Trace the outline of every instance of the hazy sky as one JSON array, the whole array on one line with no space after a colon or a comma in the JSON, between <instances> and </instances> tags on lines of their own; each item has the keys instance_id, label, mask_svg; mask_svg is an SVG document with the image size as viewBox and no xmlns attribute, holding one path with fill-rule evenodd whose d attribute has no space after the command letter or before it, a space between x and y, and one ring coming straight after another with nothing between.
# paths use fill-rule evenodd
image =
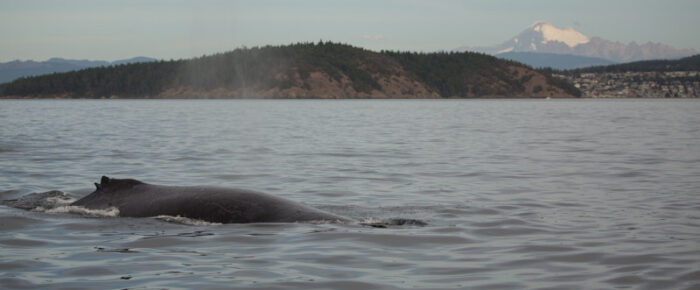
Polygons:
<instances>
[{"instance_id":1,"label":"hazy sky","mask_svg":"<svg viewBox=\"0 0 700 290\"><path fill-rule=\"evenodd\" d=\"M339 1L327 0L293 1L271 0L240 1L172 0L78 0L72 1L50 0L0 0L0 61L35 59L44 60L53 57L112 60L141 56L169 59L186 58L231 50L237 47L324 40L347 43L375 50L385 49L419 51L451 50L460 46L481 46L498 44L514 36L540 19L561 27L573 27L589 36L598 36L611 40L625 42L661 42L680 48L700 48L700 0L514 0L454 1L428 0L422 1L400 0Z\"/></svg>"}]
</instances>

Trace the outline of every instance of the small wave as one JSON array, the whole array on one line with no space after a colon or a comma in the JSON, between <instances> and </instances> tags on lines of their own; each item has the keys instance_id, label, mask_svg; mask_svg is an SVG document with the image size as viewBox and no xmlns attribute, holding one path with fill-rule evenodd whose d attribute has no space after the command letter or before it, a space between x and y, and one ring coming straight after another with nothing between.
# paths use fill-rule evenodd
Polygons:
<instances>
[{"instance_id":1,"label":"small wave","mask_svg":"<svg viewBox=\"0 0 700 290\"><path fill-rule=\"evenodd\" d=\"M98 247L94 247L94 249L98 252L105 252L124 253L139 253L139 251L132 250L128 248L110 248Z\"/></svg>"},{"instance_id":2,"label":"small wave","mask_svg":"<svg viewBox=\"0 0 700 290\"><path fill-rule=\"evenodd\" d=\"M66 205L51 208L38 207L32 210L34 211L50 213L63 213L78 214L83 216L94 217L119 217L119 209L115 207L111 207L104 209L90 209L79 206L74 206Z\"/></svg>"},{"instance_id":3,"label":"small wave","mask_svg":"<svg viewBox=\"0 0 700 290\"><path fill-rule=\"evenodd\" d=\"M359 224L361 225L379 228L386 228L392 226L418 226L420 227L428 225L426 222L420 220L414 219L397 218L385 219L369 218L365 218L360 220Z\"/></svg>"},{"instance_id":4,"label":"small wave","mask_svg":"<svg viewBox=\"0 0 700 290\"><path fill-rule=\"evenodd\" d=\"M370 217L366 218L364 218L360 220L360 224L375 224L382 223L385 221L382 219Z\"/></svg>"},{"instance_id":5,"label":"small wave","mask_svg":"<svg viewBox=\"0 0 700 290\"><path fill-rule=\"evenodd\" d=\"M160 215L153 218L168 222L180 224L198 226L202 226L221 225L221 223L210 222L202 220L189 218L180 216Z\"/></svg>"},{"instance_id":6,"label":"small wave","mask_svg":"<svg viewBox=\"0 0 700 290\"><path fill-rule=\"evenodd\" d=\"M2 204L17 208L29 210L40 207L46 209L50 209L59 206L65 206L75 201L75 198L65 194L64 192L54 190L52 191L37 193L32 193L15 199L3 200Z\"/></svg>"},{"instance_id":7,"label":"small wave","mask_svg":"<svg viewBox=\"0 0 700 290\"><path fill-rule=\"evenodd\" d=\"M328 220L316 220L308 221L308 223L313 224L319 225L328 224L347 224L352 222L350 221L337 219L335 220L330 219Z\"/></svg>"},{"instance_id":8,"label":"small wave","mask_svg":"<svg viewBox=\"0 0 700 290\"><path fill-rule=\"evenodd\" d=\"M67 206L71 204L77 200L78 199L68 196L64 195L62 196L58 196L50 197L46 198L46 203L54 205L53 207Z\"/></svg>"}]
</instances>

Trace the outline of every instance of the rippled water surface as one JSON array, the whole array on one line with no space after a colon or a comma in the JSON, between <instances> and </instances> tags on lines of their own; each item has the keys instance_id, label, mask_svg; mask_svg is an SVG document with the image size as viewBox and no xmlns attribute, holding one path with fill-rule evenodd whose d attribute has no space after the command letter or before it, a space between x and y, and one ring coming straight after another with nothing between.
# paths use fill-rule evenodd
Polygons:
<instances>
[{"instance_id":1,"label":"rippled water surface","mask_svg":"<svg viewBox=\"0 0 700 290\"><path fill-rule=\"evenodd\" d=\"M0 205L0 288L163 288L384 289L388 288L553 289L700 289L700 102L680 100L571 100L559 101L503 100L386 101L378 100L328 101L239 100L225 101L7 101L0 101L0 199L57 189L78 197L87 194L102 175L120 178L135 178L154 184L227 186L258 190L297 201L358 220L405 218L426 221L426 226L409 225L377 228L354 224L256 224L192 225L150 218L113 218L23 210Z\"/></svg>"}]
</instances>

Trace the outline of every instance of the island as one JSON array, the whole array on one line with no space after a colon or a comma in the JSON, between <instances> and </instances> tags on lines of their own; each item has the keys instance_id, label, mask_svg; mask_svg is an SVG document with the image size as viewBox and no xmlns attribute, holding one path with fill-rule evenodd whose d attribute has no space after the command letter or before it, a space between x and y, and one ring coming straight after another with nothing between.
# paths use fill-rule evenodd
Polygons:
<instances>
[{"instance_id":1,"label":"island","mask_svg":"<svg viewBox=\"0 0 700 290\"><path fill-rule=\"evenodd\" d=\"M280 99L299 98L326 99L372 98L565 98L580 97L582 92L569 81L543 70L537 70L522 64L475 52L443 52L429 53L386 51L376 52L344 44L321 41L286 45L246 48L190 59L114 65L18 79L0 86L0 98L136 98L163 99L186 98L276 98Z\"/></svg>"}]
</instances>

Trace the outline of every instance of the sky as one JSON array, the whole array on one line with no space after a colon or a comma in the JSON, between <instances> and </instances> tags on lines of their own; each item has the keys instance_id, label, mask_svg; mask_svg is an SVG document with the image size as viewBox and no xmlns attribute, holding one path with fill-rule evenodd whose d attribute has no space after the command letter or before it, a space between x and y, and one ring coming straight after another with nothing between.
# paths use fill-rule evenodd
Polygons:
<instances>
[{"instance_id":1,"label":"sky","mask_svg":"<svg viewBox=\"0 0 700 290\"><path fill-rule=\"evenodd\" d=\"M213 0L0 0L0 62L15 60L44 60L53 57L110 61L140 56L162 59L181 59L228 51L241 47L276 45L323 40L350 44L372 50L430 51L447 51L463 46L492 46L508 40L537 21L547 21L561 28L572 27L591 37L598 36L612 41L644 43L650 41L663 43L679 48L700 48L700 0L694 0L483 0L423 0L359 0L351 1L329 0L253 0L249 1Z\"/></svg>"}]
</instances>

